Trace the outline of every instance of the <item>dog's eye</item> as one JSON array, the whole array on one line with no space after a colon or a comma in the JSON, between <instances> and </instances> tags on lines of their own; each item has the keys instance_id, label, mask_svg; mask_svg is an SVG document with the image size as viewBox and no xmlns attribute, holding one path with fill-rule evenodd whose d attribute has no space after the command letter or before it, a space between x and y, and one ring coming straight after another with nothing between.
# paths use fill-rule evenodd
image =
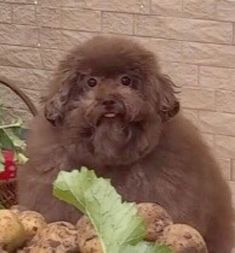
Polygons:
<instances>
[{"instance_id":1,"label":"dog's eye","mask_svg":"<svg viewBox=\"0 0 235 253\"><path fill-rule=\"evenodd\" d=\"M128 86L132 84L132 81L130 77L128 76L123 76L121 79L121 83L126 86Z\"/></svg>"},{"instance_id":2,"label":"dog's eye","mask_svg":"<svg viewBox=\"0 0 235 253\"><path fill-rule=\"evenodd\" d=\"M87 81L88 86L91 87L95 87L97 84L97 80L94 78L89 78Z\"/></svg>"}]
</instances>

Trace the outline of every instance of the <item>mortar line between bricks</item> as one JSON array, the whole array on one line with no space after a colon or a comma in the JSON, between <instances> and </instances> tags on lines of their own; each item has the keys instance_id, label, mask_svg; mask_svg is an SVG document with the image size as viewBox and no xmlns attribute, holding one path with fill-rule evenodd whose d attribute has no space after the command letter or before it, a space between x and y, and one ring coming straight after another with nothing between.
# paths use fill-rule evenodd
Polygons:
<instances>
[{"instance_id":1,"label":"mortar line between bricks","mask_svg":"<svg viewBox=\"0 0 235 253\"><path fill-rule=\"evenodd\" d=\"M233 20L226 20L218 18L207 18L201 17L185 16L184 17L183 12L181 16L174 15L176 16L171 16L157 13L140 12L136 11L130 12L126 11L102 9L96 8L80 7L72 7L60 6L56 7L48 6L43 6L39 4L37 5L41 8L54 9L68 9L82 11L91 11L98 12L102 11L102 12L126 14L134 14L144 16L155 16L169 18L177 18L188 19L206 21L212 21L226 23L231 23L235 21ZM19 5L34 5L36 4L31 4L23 3ZM10 3L8 4L14 5L14 3Z\"/></svg>"},{"instance_id":2,"label":"mortar line between bricks","mask_svg":"<svg viewBox=\"0 0 235 253\"><path fill-rule=\"evenodd\" d=\"M219 134L206 131L201 129L201 127L199 127L197 128L201 131L199 132L203 134L208 134L215 135L215 147L216 145L216 136L219 136L222 137L220 136L225 137L231 137L235 138L235 136L234 135L226 134ZM232 159L230 158L232 157L228 158L226 159Z\"/></svg>"},{"instance_id":3,"label":"mortar line between bricks","mask_svg":"<svg viewBox=\"0 0 235 253\"><path fill-rule=\"evenodd\" d=\"M173 41L178 42L195 43L206 44L213 45L230 46L234 46L231 43L231 42L226 43L214 42L196 41L184 40L170 38L162 37L155 37L146 35L134 34L134 39L135 38L150 38L154 40L154 39L158 40ZM80 30L68 29L69 28L63 29L63 28L61 29L57 29L59 30L79 32L94 33L99 33L99 31L90 31L79 29ZM113 33L110 32L109 34L117 35L122 36L130 36L132 37L133 35L123 34L113 32ZM44 27L47 28L51 28L49 27Z\"/></svg>"},{"instance_id":4,"label":"mortar line between bricks","mask_svg":"<svg viewBox=\"0 0 235 253\"><path fill-rule=\"evenodd\" d=\"M217 42L211 41L211 42L196 40L193 41L189 40L185 40L173 38L160 37L156 37L148 35L134 34L135 37L140 38L146 38L157 39L162 40L179 42L192 43L197 43L209 45L214 45L229 46L233 47L234 45L229 42ZM100 33L100 31L94 31L79 29L60 28L55 28L47 26L40 26L40 29L46 28L47 29L54 29L60 31L71 31L84 33L88 33L95 34ZM122 36L134 36L130 34L111 33L111 32L108 34L112 34ZM38 28L37 26L27 25L17 25L20 26L29 26L32 28ZM4 43L0 43L1 44L16 45L20 45L18 44L14 44ZM0 24L4 24L5 23L1 23L0 21ZM35 47L37 47L36 45Z\"/></svg>"},{"instance_id":5,"label":"mortar line between bricks","mask_svg":"<svg viewBox=\"0 0 235 253\"><path fill-rule=\"evenodd\" d=\"M32 3L27 3L13 2L0 1L0 3L6 4L9 5L21 5L19 6L23 5L21 6L28 5L33 6L36 4Z\"/></svg>"},{"instance_id":6,"label":"mortar line between bricks","mask_svg":"<svg viewBox=\"0 0 235 253\"><path fill-rule=\"evenodd\" d=\"M67 51L67 49L54 48L50 47L42 47L41 45L41 47L37 45L38 46L30 46L19 44L0 43L0 47L2 44L2 46L15 47L23 48L28 49L33 49L38 50L42 49L54 51L61 51L62 53L66 53Z\"/></svg>"},{"instance_id":7,"label":"mortar line between bricks","mask_svg":"<svg viewBox=\"0 0 235 253\"><path fill-rule=\"evenodd\" d=\"M85 8L67 7L62 7L61 9L75 9L82 11L82 10L89 11L100 11L112 13L129 14L134 14L142 16L153 16L169 18L175 18L188 19L197 20L208 21L212 21L224 23L231 23L235 21L233 20L227 20L216 18L209 18L188 16L184 16L182 13L182 16L178 16L176 15L172 16L161 14L157 13L137 12L132 12L116 10L112 10L96 9ZM53 8L57 9L56 8L56 7L50 7Z\"/></svg>"},{"instance_id":8,"label":"mortar line between bricks","mask_svg":"<svg viewBox=\"0 0 235 253\"><path fill-rule=\"evenodd\" d=\"M133 15L133 14L137 16L152 17L169 18L169 19L171 18L192 20L194 20L196 19L188 18L177 17L173 16L174 17L167 16L163 16L156 14L157 15L145 14L147 15L143 14L133 13L119 12L101 11L98 12L103 13L108 13L113 14L111 13L120 14L124 14ZM31 24L26 24L16 23L10 22L12 23L1 21L0 24L6 24L18 26L27 26L33 28L37 27L37 25L33 23ZM233 21L221 21L215 20L216 23L221 23L232 24L235 22ZM49 26L42 25L41 27L45 27L57 29L63 29L62 26L57 27ZM198 19L196 20L203 21L209 21L207 20L203 19ZM70 29L68 30L72 30L74 29ZM209 20L210 21L212 21L213 20Z\"/></svg>"},{"instance_id":9,"label":"mortar line between bricks","mask_svg":"<svg viewBox=\"0 0 235 253\"><path fill-rule=\"evenodd\" d=\"M212 19L198 18L194 17L178 16L170 16L166 14L166 15L161 14L157 13L158 14L150 13L152 14L144 13L138 13L132 12L134 13L129 12L111 11L107 11L103 10L103 12L111 13L124 14L134 14L138 16L155 17L174 19L183 19L190 20L205 21L212 21L218 23L223 23L230 24L234 22L235 22L235 21L231 20L226 20Z\"/></svg>"},{"instance_id":10,"label":"mortar line between bricks","mask_svg":"<svg viewBox=\"0 0 235 253\"><path fill-rule=\"evenodd\" d=\"M112 34L116 36L118 35L121 36L130 36L136 38L147 38L155 40L162 40L169 41L180 42L193 43L197 43L209 45L213 45L228 46L235 46L231 44L231 42L226 43L212 42L197 41L183 40L170 38L162 37L155 37L146 35L142 35L136 34L136 33L132 35L130 34L122 34L114 32L109 32L109 34ZM61 30L74 31L81 32L85 32L89 33L88 31L84 30L79 30L67 29L63 29ZM100 32L94 31L91 33L98 33Z\"/></svg>"},{"instance_id":11,"label":"mortar line between bricks","mask_svg":"<svg viewBox=\"0 0 235 253\"><path fill-rule=\"evenodd\" d=\"M200 114L200 112L204 112L217 113L216 109L204 108L206 109L200 108L195 108L194 106L194 108L183 105L182 106L183 109L193 110L197 110ZM181 99L178 100L181 102Z\"/></svg>"},{"instance_id":12,"label":"mortar line between bricks","mask_svg":"<svg viewBox=\"0 0 235 253\"><path fill-rule=\"evenodd\" d=\"M11 20L11 22L5 21L1 21L0 24L7 25L12 25L13 24ZM12 20L12 17L11 18Z\"/></svg>"},{"instance_id":13,"label":"mortar line between bricks","mask_svg":"<svg viewBox=\"0 0 235 253\"><path fill-rule=\"evenodd\" d=\"M197 40L192 41L190 40L185 40L173 38L159 37L161 36L157 37L156 37L148 35L135 34L135 36L144 38L148 38L164 40L171 41L182 42L191 43L195 43L206 44L213 45L230 46L235 46L231 44L231 42L224 43L220 42L209 42Z\"/></svg>"},{"instance_id":14,"label":"mortar line between bricks","mask_svg":"<svg viewBox=\"0 0 235 253\"><path fill-rule=\"evenodd\" d=\"M2 65L1 63L0 67L9 67L23 69L28 70L32 70L36 71L34 70L38 71L36 70L42 71L46 71L50 72L51 71L52 72L56 70L54 69L53 69L39 68L41 67L37 68L24 66L24 67L9 65Z\"/></svg>"},{"instance_id":15,"label":"mortar line between bricks","mask_svg":"<svg viewBox=\"0 0 235 253\"><path fill-rule=\"evenodd\" d=\"M10 67L19 69L32 70L36 71L34 70L38 71L36 70L44 71L54 71L51 69L44 69L40 67L32 67L34 66L30 67L24 66L25 67L10 65L5 65L1 64L0 67Z\"/></svg>"},{"instance_id":16,"label":"mortar line between bricks","mask_svg":"<svg viewBox=\"0 0 235 253\"><path fill-rule=\"evenodd\" d=\"M215 109L208 109L198 108L194 108L196 111L197 109L199 113L202 112L218 113L227 114L231 115L235 117L235 113L233 112L222 111L218 111L215 107ZM192 108L188 108L190 107L181 106L186 109L189 109L193 110L194 109ZM233 137L235 137L234 134Z\"/></svg>"},{"instance_id":17,"label":"mortar line between bricks","mask_svg":"<svg viewBox=\"0 0 235 253\"><path fill-rule=\"evenodd\" d=\"M132 12L116 10L103 9L97 8L82 7L78 7L59 5L55 7L53 6L47 6L41 5L39 2L38 6L41 8L56 9L73 9L83 11L81 10L95 11L99 11L115 13L124 13L129 14L148 15L164 17L172 17L188 19L203 20L208 21L206 20L213 21L230 23L235 21L233 20L227 20L221 19L218 17L213 18L207 17L208 18L202 17L184 16L183 11L183 0L181 1L182 5L182 16L172 16L156 13L157 14L150 12L151 13L146 12L132 11ZM35 4L33 3L16 3L19 5L28 5L35 6ZM16 4L14 3L7 3L7 4L12 5ZM6 2L0 2L0 3L4 3L6 4ZM150 8L152 6L152 2L151 4Z\"/></svg>"},{"instance_id":18,"label":"mortar line between bricks","mask_svg":"<svg viewBox=\"0 0 235 253\"><path fill-rule=\"evenodd\" d=\"M235 112L230 112L222 110L216 110L216 114L217 113L229 114L235 116ZM234 134L234 136L235 136L235 135Z\"/></svg>"},{"instance_id":19,"label":"mortar line between bricks","mask_svg":"<svg viewBox=\"0 0 235 253\"><path fill-rule=\"evenodd\" d=\"M222 69L233 70L235 71L235 67L230 68L232 67L222 66L217 66L213 65L199 64L192 63L179 61L164 61L169 63L172 64L190 65L190 66L192 65L200 67L220 68ZM2 65L1 63L0 67L6 67L15 68L31 70L41 70L51 72L55 71L55 69L39 68L30 67L24 66L24 67L9 65ZM232 89L226 89L222 88L222 90L230 90ZM47 49L52 50L49 48L44 48L42 49ZM201 87L199 84L198 87ZM58 50L56 51L60 51L62 50ZM67 51L68 50L64 51L67 52ZM235 91L235 90L232 90L232 91Z\"/></svg>"},{"instance_id":20,"label":"mortar line between bricks","mask_svg":"<svg viewBox=\"0 0 235 253\"><path fill-rule=\"evenodd\" d=\"M231 70L235 71L235 67L227 67L214 65L204 64L198 63L194 63L190 62L192 63L187 62L177 61L171 60L173 61L163 60L158 61L161 62L168 63L172 64L170 63L174 64L189 65L198 66L199 68L201 67L205 67L218 68Z\"/></svg>"},{"instance_id":21,"label":"mortar line between bricks","mask_svg":"<svg viewBox=\"0 0 235 253\"><path fill-rule=\"evenodd\" d=\"M215 135L215 139L217 135L219 137L223 137L226 136L224 137L228 136L226 137L231 137L235 139L235 136L234 135L226 134L227 135L223 134L213 133ZM229 159L231 159L230 157ZM232 157L232 159L233 159L233 158Z\"/></svg>"},{"instance_id":22,"label":"mortar line between bricks","mask_svg":"<svg viewBox=\"0 0 235 253\"><path fill-rule=\"evenodd\" d=\"M24 27L29 27L33 29L33 28L37 28L37 25L35 24L22 24L12 23L0 22L0 24L6 25L17 26L22 27L26 26Z\"/></svg>"}]
</instances>

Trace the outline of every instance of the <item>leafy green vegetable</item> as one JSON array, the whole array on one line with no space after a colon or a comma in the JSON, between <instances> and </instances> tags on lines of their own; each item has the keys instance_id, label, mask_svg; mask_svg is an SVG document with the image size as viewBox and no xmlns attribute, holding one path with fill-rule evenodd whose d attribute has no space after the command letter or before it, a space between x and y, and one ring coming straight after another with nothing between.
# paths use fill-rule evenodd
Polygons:
<instances>
[{"instance_id":1,"label":"leafy green vegetable","mask_svg":"<svg viewBox=\"0 0 235 253\"><path fill-rule=\"evenodd\" d=\"M0 172L3 172L5 168L4 164L0 161Z\"/></svg>"},{"instance_id":2,"label":"leafy green vegetable","mask_svg":"<svg viewBox=\"0 0 235 253\"><path fill-rule=\"evenodd\" d=\"M4 129L17 128L21 127L23 123L21 119L17 119L17 120L13 122L14 123L0 125L0 129ZM3 120L0 121L3 122Z\"/></svg>"},{"instance_id":3,"label":"leafy green vegetable","mask_svg":"<svg viewBox=\"0 0 235 253\"><path fill-rule=\"evenodd\" d=\"M15 153L14 159L17 163L21 164L26 163L27 159L24 155L25 147L25 143L21 138L23 121L22 120L17 118L10 112L5 110L0 104L0 172L4 170L4 161L2 151L5 150L11 150ZM6 120L5 117L6 113L11 119L9 124L9 120Z\"/></svg>"},{"instance_id":4,"label":"leafy green vegetable","mask_svg":"<svg viewBox=\"0 0 235 253\"><path fill-rule=\"evenodd\" d=\"M60 172L54 184L53 192L56 197L68 203L73 205L83 213L88 216L93 225L96 230L101 242L102 248L104 253L155 253L169 253L169 250L143 241L146 230L144 222L137 214L137 209L134 203L122 202L121 197L111 185L110 180L96 177L95 173L83 167L81 171L75 170L71 172Z\"/></svg>"}]
</instances>

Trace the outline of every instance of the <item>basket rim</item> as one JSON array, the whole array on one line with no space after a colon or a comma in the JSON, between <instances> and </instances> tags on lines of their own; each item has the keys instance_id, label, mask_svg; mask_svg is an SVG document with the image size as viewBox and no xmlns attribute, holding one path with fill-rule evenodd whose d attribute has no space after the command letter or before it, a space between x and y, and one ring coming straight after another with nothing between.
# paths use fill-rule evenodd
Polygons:
<instances>
[{"instance_id":1,"label":"basket rim","mask_svg":"<svg viewBox=\"0 0 235 253\"><path fill-rule=\"evenodd\" d=\"M35 116L39 113L38 112L34 104L30 98L18 87L4 78L0 76L0 84L1 84L6 87L13 91L25 104L29 110L32 115Z\"/></svg>"}]
</instances>

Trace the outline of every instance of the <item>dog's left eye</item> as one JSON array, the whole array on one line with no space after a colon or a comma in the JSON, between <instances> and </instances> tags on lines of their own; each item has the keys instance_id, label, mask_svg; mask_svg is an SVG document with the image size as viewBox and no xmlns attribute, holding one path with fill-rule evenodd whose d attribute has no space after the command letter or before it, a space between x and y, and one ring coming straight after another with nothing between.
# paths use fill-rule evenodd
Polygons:
<instances>
[{"instance_id":1,"label":"dog's left eye","mask_svg":"<svg viewBox=\"0 0 235 253\"><path fill-rule=\"evenodd\" d=\"M128 76L124 76L122 77L121 78L121 82L123 85L128 86L132 84L132 81L130 77Z\"/></svg>"},{"instance_id":2,"label":"dog's left eye","mask_svg":"<svg viewBox=\"0 0 235 253\"><path fill-rule=\"evenodd\" d=\"M93 87L95 87L97 84L97 80L94 78L89 78L87 81L88 86Z\"/></svg>"}]
</instances>

